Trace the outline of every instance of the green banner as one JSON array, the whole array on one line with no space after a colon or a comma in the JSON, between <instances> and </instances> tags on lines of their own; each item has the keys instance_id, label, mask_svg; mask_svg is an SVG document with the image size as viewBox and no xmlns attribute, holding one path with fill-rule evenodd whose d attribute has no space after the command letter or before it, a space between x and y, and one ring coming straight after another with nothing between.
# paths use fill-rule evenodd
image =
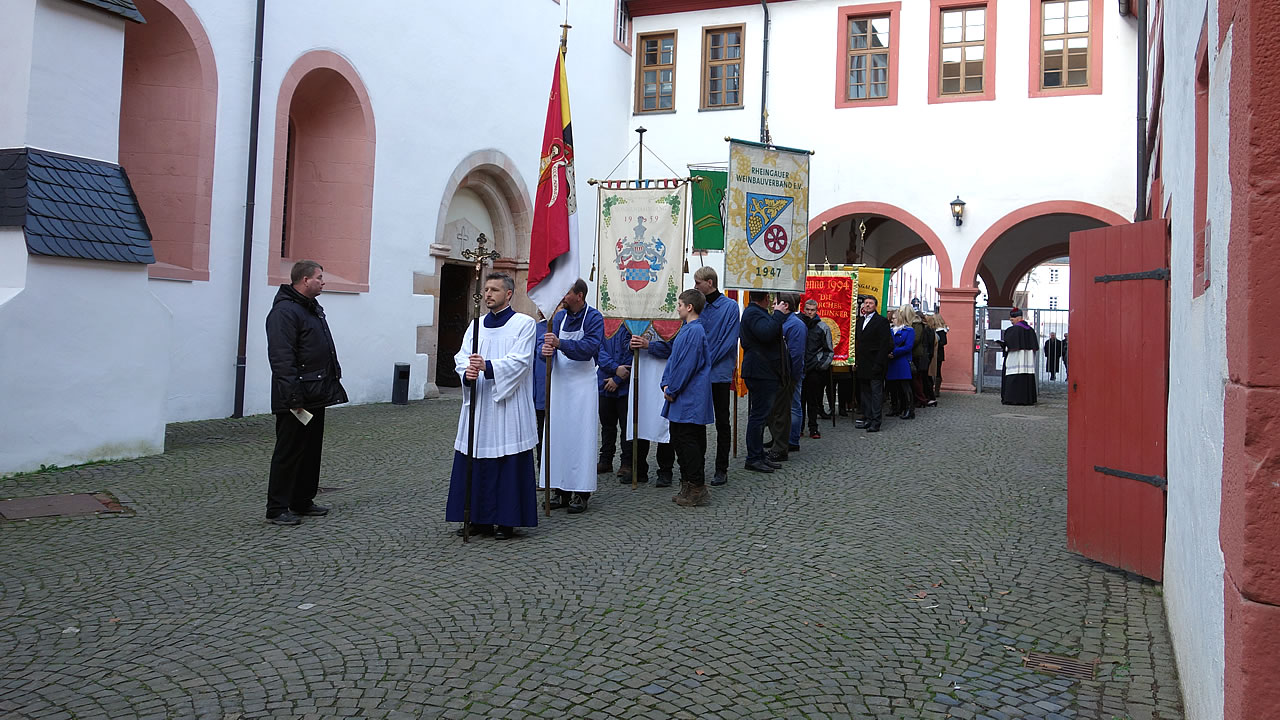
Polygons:
<instances>
[{"instance_id":1,"label":"green banner","mask_svg":"<svg viewBox=\"0 0 1280 720\"><path fill-rule=\"evenodd\" d=\"M693 249L698 250L724 250L724 228L723 223L724 201L727 184L727 171L699 170L691 173L696 176L701 176L703 180L691 184L691 208L693 215Z\"/></svg>"}]
</instances>

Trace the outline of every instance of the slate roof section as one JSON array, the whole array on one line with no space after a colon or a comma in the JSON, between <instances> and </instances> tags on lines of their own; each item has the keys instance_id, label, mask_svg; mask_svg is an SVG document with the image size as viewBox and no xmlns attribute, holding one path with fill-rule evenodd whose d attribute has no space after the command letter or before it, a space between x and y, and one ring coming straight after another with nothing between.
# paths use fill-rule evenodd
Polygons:
<instances>
[{"instance_id":1,"label":"slate roof section","mask_svg":"<svg viewBox=\"0 0 1280 720\"><path fill-rule=\"evenodd\" d=\"M155 262L150 232L123 168L116 164L25 148L0 150L0 227L23 227L28 250L32 254L119 262L151 264Z\"/></svg>"},{"instance_id":2,"label":"slate roof section","mask_svg":"<svg viewBox=\"0 0 1280 720\"><path fill-rule=\"evenodd\" d=\"M145 19L138 10L133 0L75 0L81 3L92 6L123 17L138 23L146 23Z\"/></svg>"}]
</instances>

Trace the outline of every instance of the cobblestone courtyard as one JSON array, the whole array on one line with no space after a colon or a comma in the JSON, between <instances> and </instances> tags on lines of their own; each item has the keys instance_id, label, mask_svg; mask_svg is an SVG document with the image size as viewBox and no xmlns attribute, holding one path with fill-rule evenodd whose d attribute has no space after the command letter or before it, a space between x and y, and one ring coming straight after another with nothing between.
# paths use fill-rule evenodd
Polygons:
<instances>
[{"instance_id":1,"label":"cobblestone courtyard","mask_svg":"<svg viewBox=\"0 0 1280 720\"><path fill-rule=\"evenodd\" d=\"M948 397L913 421L887 420L881 434L868 436L843 419L772 476L752 476L736 461L708 507L683 510L670 501L673 490L622 486L606 475L585 516L556 515L511 542L478 537L466 547L442 519L458 399L337 409L329 414L321 501L335 510L294 529L262 522L273 423L269 416L170 425L164 456L0 479L0 498L105 490L121 499L133 516L0 521L0 718L465 718L574 717L715 718L1182 718L1160 586L1091 562L1065 551L1066 407L1061 395L1035 408L1005 408L994 395ZM1029 650L1098 660L1096 681L1037 673L1021 666Z\"/></svg>"}]
</instances>

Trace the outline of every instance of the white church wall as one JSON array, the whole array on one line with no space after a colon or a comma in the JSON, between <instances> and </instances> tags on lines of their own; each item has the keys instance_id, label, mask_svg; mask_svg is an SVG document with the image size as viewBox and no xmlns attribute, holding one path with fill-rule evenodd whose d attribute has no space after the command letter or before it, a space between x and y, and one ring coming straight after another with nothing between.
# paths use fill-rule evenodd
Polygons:
<instances>
[{"instance_id":1,"label":"white church wall","mask_svg":"<svg viewBox=\"0 0 1280 720\"><path fill-rule=\"evenodd\" d=\"M434 261L429 254L448 177L461 160L477 150L494 149L513 159L528 193L535 193L546 106L564 8L553 3L513 3L498 17L477 3L424 8L416 18L397 8L325 1L269 3L266 24L245 402L245 414L269 411L269 380L263 324L278 287L266 283L275 114L283 75L301 55L318 48L335 52L350 61L368 91L375 123L376 147L369 291L364 293L326 293L321 296L334 335L348 393L353 403L389 401L393 363L411 363L410 397L421 397L435 361L417 353L417 326L431 324L435 297L413 294L413 273L433 274ZM219 95L209 282L151 281L152 289L174 311L177 340L170 351L171 365L205 378L197 387L171 386L167 412L171 421L228 415L232 407L243 230L245 153L251 66L253 10L211 0L190 0L210 39L218 69ZM605 174L626 152L627 79L633 59L611 42L612 9L574 6L568 59L584 246L594 243L594 190L585 180ZM472 33L456 32L461 28L490 28L482 35L502 44L501 53ZM581 271L584 278L590 273L589 251ZM594 100L601 95L619 100L601 105Z\"/></svg>"},{"instance_id":2,"label":"white church wall","mask_svg":"<svg viewBox=\"0 0 1280 720\"><path fill-rule=\"evenodd\" d=\"M1040 98L1028 98L1029 34L1032 30L1029 2L1005 2L998 5L995 101L928 104L929 2L903 2L899 34L897 106L836 109L833 69L837 56L838 8L855 2L824 0L771 5L769 123L774 143L813 150L810 201L810 216L850 201L882 201L905 209L932 228L947 248L956 285L969 250L989 226L1013 210L1047 200L1085 201L1131 217L1133 208L1136 22L1120 17L1109 2L1101 13L1103 50L1103 94ZM759 6L742 7L636 18L636 33L677 30L675 113L635 115L630 125L647 127L646 143L678 171L688 162L727 161L726 136L758 140L761 90L763 15ZM736 110L699 111L702 27L745 23L744 107ZM963 227L956 228L947 203L959 194L967 203ZM644 170L650 176L667 172L647 156Z\"/></svg>"},{"instance_id":3,"label":"white church wall","mask_svg":"<svg viewBox=\"0 0 1280 720\"><path fill-rule=\"evenodd\" d=\"M19 147L26 144L27 111L29 94L36 4L35 0L0 0L0 12L5 19L5 41L0 44L0 64L5 70L0 76L0 128L0 148Z\"/></svg>"},{"instance_id":4,"label":"white church wall","mask_svg":"<svg viewBox=\"0 0 1280 720\"><path fill-rule=\"evenodd\" d=\"M25 144L33 147L111 162L118 161L118 131L123 62L124 19L90 6L64 0L37 0L31 49L31 68Z\"/></svg>"},{"instance_id":5,"label":"white church wall","mask_svg":"<svg viewBox=\"0 0 1280 720\"><path fill-rule=\"evenodd\" d=\"M1231 44L1230 33L1216 57L1216 2L1208 2L1211 74L1209 188L1209 217L1213 230L1209 261L1212 283L1201 297L1192 297L1194 238L1193 216L1195 167L1195 55L1206 2L1165 2L1164 33L1165 61L1162 121L1164 203L1171 204L1171 342L1168 411L1168 496L1164 577L1164 599L1188 720L1209 720L1223 716L1224 633L1223 560L1219 537L1224 428L1223 407L1227 365L1225 360L1226 264L1231 192L1227 172L1227 117Z\"/></svg>"},{"instance_id":6,"label":"white church wall","mask_svg":"<svg viewBox=\"0 0 1280 720\"><path fill-rule=\"evenodd\" d=\"M104 459L127 458L164 451L164 403L170 376L168 357L171 314L147 289L147 271L144 265L30 256L27 265L26 288L0 306L0 337L5 338L0 358L0 393L7 411L0 413L0 473L36 469L42 464L68 465ZM14 233L8 230L0 239L0 245L10 241ZM181 382L192 382L192 378L173 378Z\"/></svg>"}]
</instances>

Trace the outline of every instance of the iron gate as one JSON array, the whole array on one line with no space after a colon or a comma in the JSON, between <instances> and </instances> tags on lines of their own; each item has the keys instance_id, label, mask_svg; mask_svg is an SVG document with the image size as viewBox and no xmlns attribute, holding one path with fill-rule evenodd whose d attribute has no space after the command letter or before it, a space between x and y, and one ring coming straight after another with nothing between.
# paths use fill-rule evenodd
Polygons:
<instances>
[{"instance_id":1,"label":"iron gate","mask_svg":"<svg viewBox=\"0 0 1280 720\"><path fill-rule=\"evenodd\" d=\"M1036 356L1037 393L1066 392L1069 360L1069 343L1068 334L1070 315L1069 308L1023 308L1024 317L1036 332L1039 340ZM991 390L999 392L1001 385L1001 374L1003 355L999 342L1003 329L1008 326L1010 307L995 307L982 306L975 308L974 367L975 386L978 393ZM1048 364L1044 349L1052 334L1061 342L1062 356L1055 369Z\"/></svg>"}]
</instances>

